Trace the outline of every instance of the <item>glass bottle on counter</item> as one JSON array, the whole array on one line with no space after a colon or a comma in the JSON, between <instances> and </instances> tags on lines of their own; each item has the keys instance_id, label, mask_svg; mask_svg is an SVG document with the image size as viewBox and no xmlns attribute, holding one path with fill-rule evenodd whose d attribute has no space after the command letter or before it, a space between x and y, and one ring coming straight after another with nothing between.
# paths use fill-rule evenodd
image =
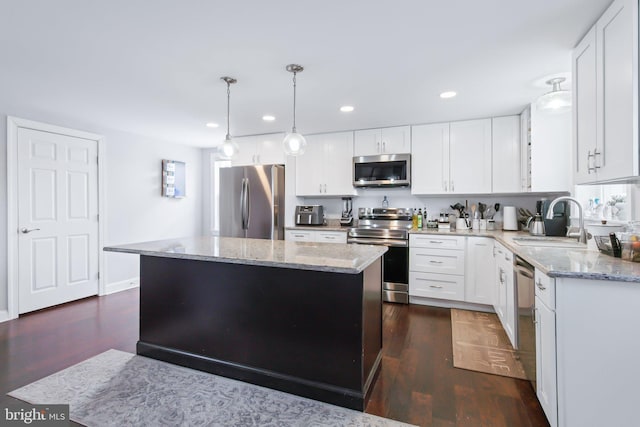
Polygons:
<instances>
[{"instance_id":1,"label":"glass bottle on counter","mask_svg":"<svg viewBox=\"0 0 640 427\"><path fill-rule=\"evenodd\" d=\"M387 197L388 196L384 196L383 198L382 205L383 208L387 208L389 207L389 203Z\"/></svg>"},{"instance_id":2,"label":"glass bottle on counter","mask_svg":"<svg viewBox=\"0 0 640 427\"><path fill-rule=\"evenodd\" d=\"M422 229L423 227L423 216L422 209L420 209L418 210L417 221L417 229Z\"/></svg>"},{"instance_id":3,"label":"glass bottle on counter","mask_svg":"<svg viewBox=\"0 0 640 427\"><path fill-rule=\"evenodd\" d=\"M412 212L412 227L413 229L417 229L418 227L418 219L417 210L414 208Z\"/></svg>"}]
</instances>

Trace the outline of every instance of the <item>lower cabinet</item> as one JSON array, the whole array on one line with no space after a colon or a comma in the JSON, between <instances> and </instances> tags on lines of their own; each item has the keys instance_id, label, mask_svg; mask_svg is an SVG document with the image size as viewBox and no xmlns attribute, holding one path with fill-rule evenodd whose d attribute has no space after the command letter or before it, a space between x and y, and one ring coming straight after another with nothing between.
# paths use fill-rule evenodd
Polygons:
<instances>
[{"instance_id":1,"label":"lower cabinet","mask_svg":"<svg viewBox=\"0 0 640 427\"><path fill-rule=\"evenodd\" d=\"M291 241L308 242L340 243L347 243L347 235L346 231L315 230L302 229L300 230L289 229L285 231L285 240Z\"/></svg>"},{"instance_id":2,"label":"lower cabinet","mask_svg":"<svg viewBox=\"0 0 640 427\"><path fill-rule=\"evenodd\" d=\"M555 311L549 307L538 297L535 298L536 326L535 332L536 336L536 393L539 401L552 427L557 426L557 382L556 359L556 327Z\"/></svg>"},{"instance_id":3,"label":"lower cabinet","mask_svg":"<svg viewBox=\"0 0 640 427\"><path fill-rule=\"evenodd\" d=\"M409 296L443 299L457 301L464 301L465 236L446 236L411 234L409 244Z\"/></svg>"},{"instance_id":4,"label":"lower cabinet","mask_svg":"<svg viewBox=\"0 0 640 427\"><path fill-rule=\"evenodd\" d=\"M494 239L482 237L467 237L465 264L465 273L464 300L468 302L489 305L493 305L493 295L495 271L493 260Z\"/></svg>"},{"instance_id":5,"label":"lower cabinet","mask_svg":"<svg viewBox=\"0 0 640 427\"><path fill-rule=\"evenodd\" d=\"M494 308L513 347L517 349L516 332L516 320L517 318L515 298L515 287L513 261L513 253L500 244L495 242L494 252L495 266L495 278L493 303Z\"/></svg>"}]
</instances>

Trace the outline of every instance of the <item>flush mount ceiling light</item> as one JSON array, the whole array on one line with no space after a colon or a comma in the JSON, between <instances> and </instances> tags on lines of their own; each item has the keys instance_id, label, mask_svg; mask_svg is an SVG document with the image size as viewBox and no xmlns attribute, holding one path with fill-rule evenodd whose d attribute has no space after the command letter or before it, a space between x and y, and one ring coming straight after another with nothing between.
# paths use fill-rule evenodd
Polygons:
<instances>
[{"instance_id":1,"label":"flush mount ceiling light","mask_svg":"<svg viewBox=\"0 0 640 427\"><path fill-rule=\"evenodd\" d=\"M292 131L285 136L283 143L284 150L286 154L296 156L304 153L307 143L303 135L297 133L296 126L296 74L305 70L302 66L295 64L290 64L286 66L286 70L293 73L293 122Z\"/></svg>"},{"instance_id":2,"label":"flush mount ceiling light","mask_svg":"<svg viewBox=\"0 0 640 427\"><path fill-rule=\"evenodd\" d=\"M219 126L219 124L211 122L207 123L206 122L206 127L213 128L218 128Z\"/></svg>"},{"instance_id":3,"label":"flush mount ceiling light","mask_svg":"<svg viewBox=\"0 0 640 427\"><path fill-rule=\"evenodd\" d=\"M220 159L228 160L232 158L238 154L239 150L239 146L235 141L231 139L230 132L230 85L234 84L238 81L231 77L220 77L227 85L227 131L225 139L222 144L218 148L218 154Z\"/></svg>"},{"instance_id":4,"label":"flush mount ceiling light","mask_svg":"<svg viewBox=\"0 0 640 427\"><path fill-rule=\"evenodd\" d=\"M563 77L549 79L546 83L552 86L552 90L549 92L539 97L536 102L537 109L549 112L560 113L569 111L571 107L571 96L569 90L562 90L560 86L566 79Z\"/></svg>"},{"instance_id":5,"label":"flush mount ceiling light","mask_svg":"<svg viewBox=\"0 0 640 427\"><path fill-rule=\"evenodd\" d=\"M458 94L454 91L445 91L440 94L440 98L445 99L447 99L455 97Z\"/></svg>"},{"instance_id":6,"label":"flush mount ceiling light","mask_svg":"<svg viewBox=\"0 0 640 427\"><path fill-rule=\"evenodd\" d=\"M275 119L275 117L271 115L264 115L262 118L263 121L274 121Z\"/></svg>"},{"instance_id":7,"label":"flush mount ceiling light","mask_svg":"<svg viewBox=\"0 0 640 427\"><path fill-rule=\"evenodd\" d=\"M349 105L344 105L346 106L341 106L340 109L341 112L350 112L354 111L354 107Z\"/></svg>"}]
</instances>

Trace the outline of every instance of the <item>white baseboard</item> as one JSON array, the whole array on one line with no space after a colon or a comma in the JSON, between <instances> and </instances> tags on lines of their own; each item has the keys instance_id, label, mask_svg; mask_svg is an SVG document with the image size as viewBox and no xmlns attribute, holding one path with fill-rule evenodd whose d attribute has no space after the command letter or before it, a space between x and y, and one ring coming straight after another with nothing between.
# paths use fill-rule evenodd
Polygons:
<instances>
[{"instance_id":1,"label":"white baseboard","mask_svg":"<svg viewBox=\"0 0 640 427\"><path fill-rule=\"evenodd\" d=\"M107 284L105 290L104 295L107 295L118 292L134 288L139 287L139 276L134 278L128 279L121 281Z\"/></svg>"},{"instance_id":2,"label":"white baseboard","mask_svg":"<svg viewBox=\"0 0 640 427\"><path fill-rule=\"evenodd\" d=\"M488 305L458 301L446 300L431 298L412 296L410 296L410 304L414 304L432 306L446 308L451 308L462 309L486 312L494 313L495 312L492 306Z\"/></svg>"},{"instance_id":3,"label":"white baseboard","mask_svg":"<svg viewBox=\"0 0 640 427\"><path fill-rule=\"evenodd\" d=\"M0 310L0 322L4 322L12 319L10 315L8 310Z\"/></svg>"}]
</instances>

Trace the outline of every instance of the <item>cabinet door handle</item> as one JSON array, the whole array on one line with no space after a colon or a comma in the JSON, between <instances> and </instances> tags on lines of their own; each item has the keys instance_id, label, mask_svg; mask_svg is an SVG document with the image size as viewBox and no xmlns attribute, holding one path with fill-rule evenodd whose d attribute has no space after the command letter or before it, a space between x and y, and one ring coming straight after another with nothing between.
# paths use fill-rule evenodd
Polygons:
<instances>
[{"instance_id":1,"label":"cabinet door handle","mask_svg":"<svg viewBox=\"0 0 640 427\"><path fill-rule=\"evenodd\" d=\"M440 261L430 260L429 263L436 264L441 264L444 262Z\"/></svg>"},{"instance_id":2,"label":"cabinet door handle","mask_svg":"<svg viewBox=\"0 0 640 427\"><path fill-rule=\"evenodd\" d=\"M386 143L384 140L382 143L382 152L386 152Z\"/></svg>"},{"instance_id":3,"label":"cabinet door handle","mask_svg":"<svg viewBox=\"0 0 640 427\"><path fill-rule=\"evenodd\" d=\"M444 242L445 241L440 241L430 240L429 243L436 244L443 244Z\"/></svg>"},{"instance_id":4,"label":"cabinet door handle","mask_svg":"<svg viewBox=\"0 0 640 427\"><path fill-rule=\"evenodd\" d=\"M327 186L328 185L324 184L324 193L328 192L327 191Z\"/></svg>"},{"instance_id":5,"label":"cabinet door handle","mask_svg":"<svg viewBox=\"0 0 640 427\"><path fill-rule=\"evenodd\" d=\"M322 184L319 184L319 193L322 193Z\"/></svg>"},{"instance_id":6,"label":"cabinet door handle","mask_svg":"<svg viewBox=\"0 0 640 427\"><path fill-rule=\"evenodd\" d=\"M452 192L456 191L454 189L454 182L452 179L450 183L451 191Z\"/></svg>"},{"instance_id":7,"label":"cabinet door handle","mask_svg":"<svg viewBox=\"0 0 640 427\"><path fill-rule=\"evenodd\" d=\"M533 311L533 321L534 325L539 323L537 314L538 312L537 308L534 308Z\"/></svg>"},{"instance_id":8,"label":"cabinet door handle","mask_svg":"<svg viewBox=\"0 0 640 427\"><path fill-rule=\"evenodd\" d=\"M446 193L447 189L447 181L445 181L447 180L443 181L443 191L445 191Z\"/></svg>"},{"instance_id":9,"label":"cabinet door handle","mask_svg":"<svg viewBox=\"0 0 640 427\"><path fill-rule=\"evenodd\" d=\"M294 234L294 237L302 238L306 236L299 234Z\"/></svg>"},{"instance_id":10,"label":"cabinet door handle","mask_svg":"<svg viewBox=\"0 0 640 427\"><path fill-rule=\"evenodd\" d=\"M441 289L443 288L443 286L435 285L430 285L430 288Z\"/></svg>"},{"instance_id":11,"label":"cabinet door handle","mask_svg":"<svg viewBox=\"0 0 640 427\"><path fill-rule=\"evenodd\" d=\"M380 153L381 151L381 146L380 142L377 142L377 152Z\"/></svg>"}]
</instances>

